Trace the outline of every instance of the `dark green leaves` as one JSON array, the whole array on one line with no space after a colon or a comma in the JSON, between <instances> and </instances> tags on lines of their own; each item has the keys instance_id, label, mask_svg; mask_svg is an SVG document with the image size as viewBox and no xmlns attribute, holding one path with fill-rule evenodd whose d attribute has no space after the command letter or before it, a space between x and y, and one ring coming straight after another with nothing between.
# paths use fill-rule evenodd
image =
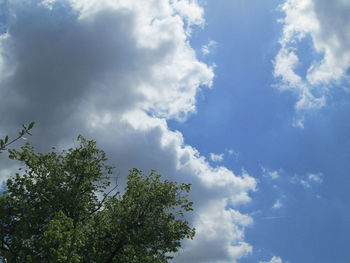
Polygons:
<instances>
[{"instance_id":1,"label":"dark green leaves","mask_svg":"<svg viewBox=\"0 0 350 263\"><path fill-rule=\"evenodd\" d=\"M32 122L28 125L27 129L25 126L24 128L29 131L31 129L32 129L35 123L33 122Z\"/></svg>"},{"instance_id":2,"label":"dark green leaves","mask_svg":"<svg viewBox=\"0 0 350 263\"><path fill-rule=\"evenodd\" d=\"M96 142L78 136L79 146L62 152L36 153L33 147L26 143L20 150L9 150L11 158L22 162L26 168L7 181L7 189L0 198L0 258L13 262L59 262L72 263L80 262L157 263L165 263L171 258L170 254L179 250L182 239L194 237L194 230L185 219L185 212L192 210L192 203L187 200L191 185L161 180L161 176L154 171L146 175L136 168L130 171L126 188L121 196L115 187L111 188L110 175L114 167L108 165L105 152L96 148ZM33 125L27 125L29 130Z\"/></svg>"}]
</instances>

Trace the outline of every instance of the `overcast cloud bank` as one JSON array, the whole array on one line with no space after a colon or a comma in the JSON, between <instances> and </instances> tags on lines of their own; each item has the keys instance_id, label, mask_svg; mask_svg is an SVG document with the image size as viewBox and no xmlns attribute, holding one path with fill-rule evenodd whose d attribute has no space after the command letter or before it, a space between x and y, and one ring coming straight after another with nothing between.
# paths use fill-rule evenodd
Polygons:
<instances>
[{"instance_id":1,"label":"overcast cloud bank","mask_svg":"<svg viewBox=\"0 0 350 263\"><path fill-rule=\"evenodd\" d=\"M173 119L183 121L196 110L196 95L201 87L211 87L214 75L213 69L196 58L195 52L189 44L189 38L194 26L204 26L203 10L196 1L184 0L115 1L109 0L37 0L19 1L13 0L6 7L5 32L0 39L0 88L1 92L0 105L2 132L7 133L22 124L34 120L37 124L34 133L33 141L44 149L54 145L68 146L72 144L72 139L80 133L97 140L99 146L107 151L112 161L117 164L120 177L124 176L128 169L135 167L148 171L154 168L171 180L193 183L192 198L195 203L195 211L190 219L197 231L194 241L186 241L175 262L235 262L252 251L252 247L244 241L244 229L252 223L252 218L234 209L235 205L250 202L249 192L255 190L256 181L247 174L237 175L225 167L212 167L198 151L185 143L181 132L169 130L166 120Z\"/></svg>"}]
</instances>

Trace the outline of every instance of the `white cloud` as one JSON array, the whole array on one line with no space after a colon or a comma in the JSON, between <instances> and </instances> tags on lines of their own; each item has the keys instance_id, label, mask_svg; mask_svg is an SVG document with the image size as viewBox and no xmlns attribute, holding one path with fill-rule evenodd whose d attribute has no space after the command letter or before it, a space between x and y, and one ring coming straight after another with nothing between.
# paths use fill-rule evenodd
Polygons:
<instances>
[{"instance_id":1,"label":"white cloud","mask_svg":"<svg viewBox=\"0 0 350 263\"><path fill-rule=\"evenodd\" d=\"M279 172L277 171L272 171L267 174L272 178L270 179L275 179L279 178Z\"/></svg>"},{"instance_id":2,"label":"white cloud","mask_svg":"<svg viewBox=\"0 0 350 263\"><path fill-rule=\"evenodd\" d=\"M295 73L295 69L298 63L299 63L299 59L295 53L295 49L283 47L276 56L275 61L274 75L277 77L281 77L283 82L287 85L280 86L282 87L279 88L284 89L297 88L302 86L303 84L301 77Z\"/></svg>"},{"instance_id":3,"label":"white cloud","mask_svg":"<svg viewBox=\"0 0 350 263\"><path fill-rule=\"evenodd\" d=\"M36 126L31 139L40 149L47 150L51 145L63 147L72 144L72 139L80 133L97 140L99 146L106 150L112 162L116 164L121 175L119 181L122 186L125 182L124 176L130 168L137 167L145 171L155 168L168 179L192 183L191 197L195 204L195 212L189 218L198 232L194 240L185 242L184 249L174 262L188 262L187 258L203 258L204 253L213 262L234 262L251 251L251 246L244 242L244 230L253 220L234 209L235 205L250 202L249 192L256 189L256 181L246 173L239 175L224 167L212 167L196 149L184 143L183 135L179 132L170 130L167 124L168 119L184 120L196 110L196 95L201 86L210 86L214 76L213 69L198 60L189 42L190 26L204 24L203 9L194 1L137 0L133 1L93 0L47 1L43 4L36 0L9 1L9 16L6 35L0 38L0 90L3 95L0 99L0 112L6 112L0 120L3 133L7 134L23 123L35 120Z\"/></svg>"},{"instance_id":4,"label":"white cloud","mask_svg":"<svg viewBox=\"0 0 350 263\"><path fill-rule=\"evenodd\" d=\"M323 183L323 181L322 174L308 174L308 179L311 181L318 183Z\"/></svg>"},{"instance_id":5,"label":"white cloud","mask_svg":"<svg viewBox=\"0 0 350 263\"><path fill-rule=\"evenodd\" d=\"M213 49L217 46L217 42L213 40L209 40L209 42L205 45L202 46L201 51L203 55L207 55L211 53Z\"/></svg>"},{"instance_id":6,"label":"white cloud","mask_svg":"<svg viewBox=\"0 0 350 263\"><path fill-rule=\"evenodd\" d=\"M232 158L233 156L235 160L238 160L239 158L239 152L238 152L233 149L227 149L226 151L228 155L232 156Z\"/></svg>"},{"instance_id":7,"label":"white cloud","mask_svg":"<svg viewBox=\"0 0 350 263\"><path fill-rule=\"evenodd\" d=\"M224 156L223 152L222 154L218 154L210 153L210 159L215 162L219 162L223 161L224 157Z\"/></svg>"},{"instance_id":8,"label":"white cloud","mask_svg":"<svg viewBox=\"0 0 350 263\"><path fill-rule=\"evenodd\" d=\"M201 211L199 216L195 219L197 242L188 241L186 245L188 248L188 253L179 253L179 258L180 262L225 262L229 263L236 262L237 259L252 252L252 247L248 244L242 241L244 238L244 228L252 223L251 217L242 214L232 209L225 209L225 202L221 200L222 201L210 201L208 205ZM220 260L217 259L217 253L220 253ZM205 250L201 244L205 244Z\"/></svg>"},{"instance_id":9,"label":"white cloud","mask_svg":"<svg viewBox=\"0 0 350 263\"><path fill-rule=\"evenodd\" d=\"M283 24L283 33L279 43L281 47L274 61L274 76L280 78L282 82L279 88L291 90L295 91L299 97L296 107L299 110L303 109L316 108L324 106L326 102L326 92L333 84L343 80L348 80L347 70L350 66L350 34L348 30L350 23L348 16L350 9L350 2L341 0L327 1L329 0L288 0L280 7L285 16L281 21ZM308 54L306 55L315 57L305 73L305 78L296 70L303 59L298 54L300 43L304 39L309 39L314 50L318 55Z\"/></svg>"},{"instance_id":10,"label":"white cloud","mask_svg":"<svg viewBox=\"0 0 350 263\"><path fill-rule=\"evenodd\" d=\"M230 149L226 151L231 155L236 154L236 153L233 149Z\"/></svg>"},{"instance_id":11,"label":"white cloud","mask_svg":"<svg viewBox=\"0 0 350 263\"><path fill-rule=\"evenodd\" d=\"M282 172L283 174L283 169L273 170L269 170L269 169L262 166L261 167L261 171L262 169L263 176L268 177L273 180L278 179L280 176Z\"/></svg>"},{"instance_id":12,"label":"white cloud","mask_svg":"<svg viewBox=\"0 0 350 263\"><path fill-rule=\"evenodd\" d=\"M52 9L54 4L56 1L57 0L42 0L40 4L50 9Z\"/></svg>"},{"instance_id":13,"label":"white cloud","mask_svg":"<svg viewBox=\"0 0 350 263\"><path fill-rule=\"evenodd\" d=\"M322 173L310 173L303 176L300 176L296 175L292 177L291 182L295 184L299 184L303 186L305 188L311 188L313 183L314 185L315 183L319 184L323 183Z\"/></svg>"},{"instance_id":14,"label":"white cloud","mask_svg":"<svg viewBox=\"0 0 350 263\"><path fill-rule=\"evenodd\" d=\"M283 263L282 259L279 257L273 256L270 261L261 261L258 263Z\"/></svg>"},{"instance_id":15,"label":"white cloud","mask_svg":"<svg viewBox=\"0 0 350 263\"><path fill-rule=\"evenodd\" d=\"M283 205L281 201L279 200L278 200L273 204L272 208L274 209L278 209L282 208Z\"/></svg>"},{"instance_id":16,"label":"white cloud","mask_svg":"<svg viewBox=\"0 0 350 263\"><path fill-rule=\"evenodd\" d=\"M305 188L310 188L311 187L310 182L304 179L299 179L299 183Z\"/></svg>"},{"instance_id":17,"label":"white cloud","mask_svg":"<svg viewBox=\"0 0 350 263\"><path fill-rule=\"evenodd\" d=\"M171 0L172 4L174 8L184 19L188 21L189 25L199 25L204 26L204 17L203 19L204 12L203 8L199 5L198 6L197 0Z\"/></svg>"},{"instance_id":18,"label":"white cloud","mask_svg":"<svg viewBox=\"0 0 350 263\"><path fill-rule=\"evenodd\" d=\"M297 128L304 129L304 121L305 121L303 117L299 118L295 118L293 121L292 126Z\"/></svg>"}]
</instances>

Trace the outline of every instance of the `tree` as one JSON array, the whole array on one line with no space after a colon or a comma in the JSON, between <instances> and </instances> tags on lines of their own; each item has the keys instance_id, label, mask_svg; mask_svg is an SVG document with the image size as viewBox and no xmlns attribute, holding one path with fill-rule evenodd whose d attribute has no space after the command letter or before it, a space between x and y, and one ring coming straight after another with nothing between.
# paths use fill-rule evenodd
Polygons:
<instances>
[{"instance_id":1,"label":"tree","mask_svg":"<svg viewBox=\"0 0 350 263\"><path fill-rule=\"evenodd\" d=\"M113 167L108 165L105 152L96 148L96 143L78 136L79 146L60 153L54 151L44 154L35 152L33 147L26 143L20 150L9 150L10 158L24 163L24 168L18 173L7 181L7 189L0 198L0 257L8 262L83 262L154 263L163 263L172 258L171 254L179 250L183 238L193 238L194 230L185 219L185 213L192 210L192 203L188 199L190 185L161 180L161 176L153 171L147 176L137 169L130 170L126 187L123 193L116 192L116 187L111 188L111 176Z\"/></svg>"},{"instance_id":2,"label":"tree","mask_svg":"<svg viewBox=\"0 0 350 263\"><path fill-rule=\"evenodd\" d=\"M2 139L0 139L0 153L5 150L6 150L7 147L23 137L25 134L31 135L30 131L33 127L35 123L33 122L32 122L28 125L22 125L22 130L19 131L19 135L15 138L11 140L10 140L8 136L6 136Z\"/></svg>"}]
</instances>

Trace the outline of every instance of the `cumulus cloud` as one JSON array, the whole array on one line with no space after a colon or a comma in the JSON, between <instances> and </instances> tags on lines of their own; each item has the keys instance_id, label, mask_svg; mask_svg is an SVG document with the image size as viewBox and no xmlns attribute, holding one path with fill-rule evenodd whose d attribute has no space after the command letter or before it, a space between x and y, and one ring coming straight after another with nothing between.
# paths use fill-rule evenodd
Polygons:
<instances>
[{"instance_id":1,"label":"cumulus cloud","mask_svg":"<svg viewBox=\"0 0 350 263\"><path fill-rule=\"evenodd\" d=\"M174 10L180 14L187 22L190 25L199 25L204 26L204 12L203 8L199 5L198 4L196 0L173 0L172 3Z\"/></svg>"},{"instance_id":2,"label":"cumulus cloud","mask_svg":"<svg viewBox=\"0 0 350 263\"><path fill-rule=\"evenodd\" d=\"M226 203L222 201L209 201L208 205L200 211L200 215L196 218L195 222L197 226L196 231L198 242L187 242L188 253L180 254L178 258L181 262L237 262L235 260L252 252L252 247L247 243L242 241L244 238L244 228L252 223L251 217L244 215L232 209L224 209ZM220 254L220 261L216 260ZM205 244L205 250L203 250L203 244Z\"/></svg>"},{"instance_id":3,"label":"cumulus cloud","mask_svg":"<svg viewBox=\"0 0 350 263\"><path fill-rule=\"evenodd\" d=\"M197 235L194 240L185 242L184 247L175 262L207 262L207 256L210 262L234 262L251 251L251 246L244 242L244 229L252 222L251 218L238 212L234 206L250 202L249 192L255 190L256 181L246 173L239 175L224 167L212 167L196 149L184 143L183 135L179 132L170 130L167 124L168 119L183 121L196 110L196 94L201 87L211 87L214 74L213 69L196 58L195 52L188 42L193 26L204 26L203 10L196 1L184 0L141 0L129 1L95 0L30 0L26 1L14 0L7 3L5 33L0 36L0 110L3 114L0 120L1 132L7 134L21 124L34 120L37 124L31 141L43 150L55 145L65 147L72 144L72 139L80 133L97 140L100 147L106 150L112 162L118 164L119 182L122 186L125 175L130 168L137 167L146 171L155 168L168 179L192 184L192 199L195 203L195 212L188 218L197 229ZM10 167L2 167L1 175L8 175Z\"/></svg>"},{"instance_id":4,"label":"cumulus cloud","mask_svg":"<svg viewBox=\"0 0 350 263\"><path fill-rule=\"evenodd\" d=\"M258 263L283 263L282 259L279 257L273 256L270 261L261 261Z\"/></svg>"},{"instance_id":5,"label":"cumulus cloud","mask_svg":"<svg viewBox=\"0 0 350 263\"><path fill-rule=\"evenodd\" d=\"M348 29L350 25L350 20L347 18L350 11L350 1L338 0L331 1L325 0L288 0L280 7L285 16L281 21L283 24L283 31L282 36L279 42L281 47L274 60L274 75L282 80L282 84L278 87L283 90L291 90L296 92L299 97L296 106L297 110L315 108L324 106L326 102L326 92L334 84L350 80L347 72L350 66L350 34ZM305 64L306 69L305 76L298 69L304 61L298 52L302 41L310 41L314 54L303 54L311 57L312 61L310 65Z\"/></svg>"}]
</instances>

